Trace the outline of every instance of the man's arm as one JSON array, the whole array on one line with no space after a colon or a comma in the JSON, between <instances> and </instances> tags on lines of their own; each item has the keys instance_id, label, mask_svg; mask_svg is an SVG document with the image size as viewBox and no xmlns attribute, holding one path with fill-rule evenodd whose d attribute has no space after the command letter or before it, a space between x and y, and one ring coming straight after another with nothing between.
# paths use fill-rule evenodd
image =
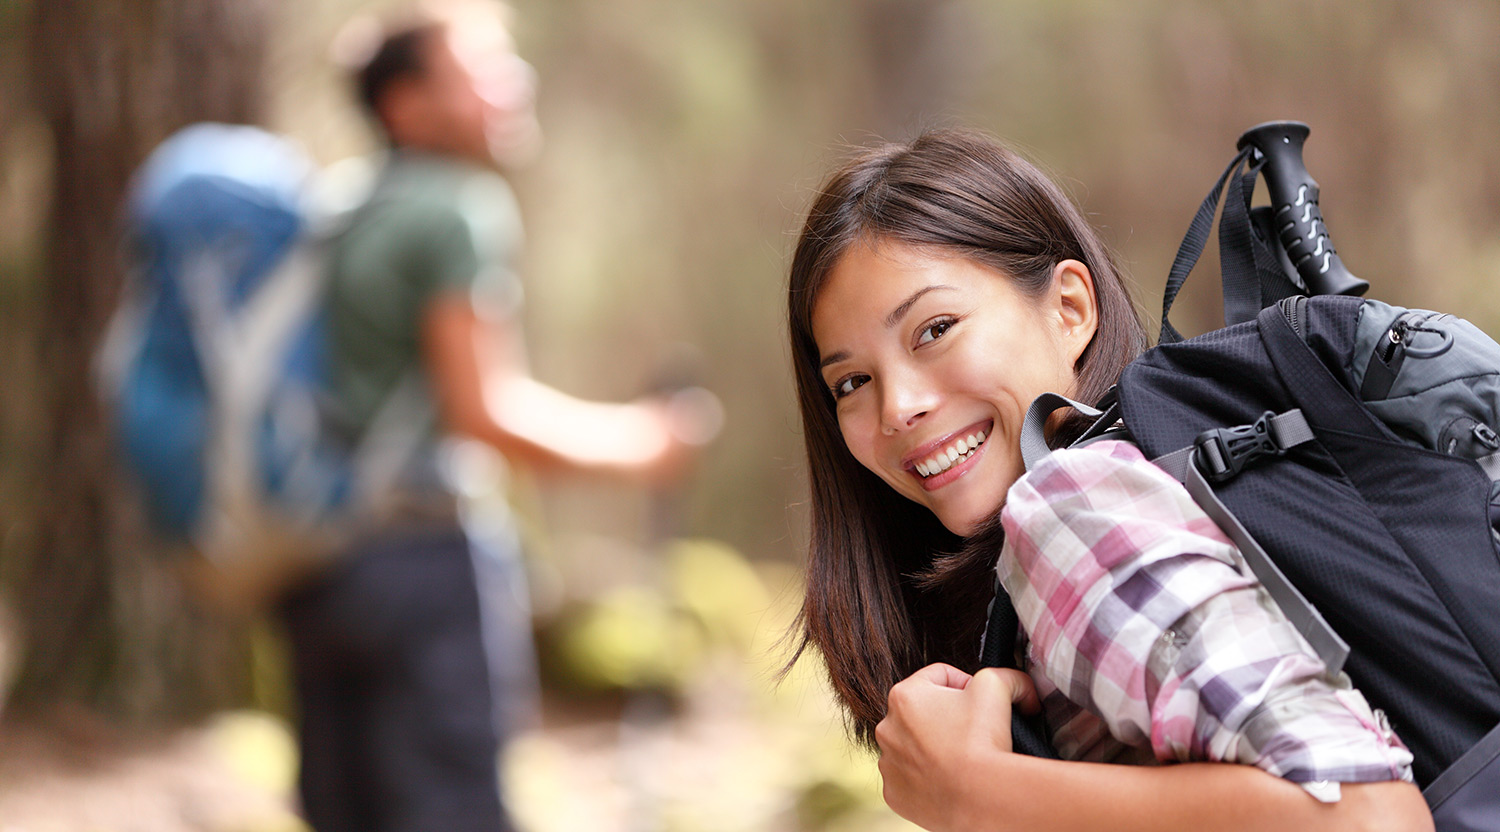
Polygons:
<instances>
[{"instance_id":1,"label":"man's arm","mask_svg":"<svg viewBox=\"0 0 1500 832\"><path fill-rule=\"evenodd\" d=\"M514 333L496 331L496 325L481 319L464 294L452 293L433 299L424 313L422 329L426 364L444 427L488 443L510 460L541 470L571 470L652 477L671 475L684 464L691 449L678 436L671 412L662 404L646 401L610 405L578 399L532 379L525 369Z\"/></svg>"}]
</instances>

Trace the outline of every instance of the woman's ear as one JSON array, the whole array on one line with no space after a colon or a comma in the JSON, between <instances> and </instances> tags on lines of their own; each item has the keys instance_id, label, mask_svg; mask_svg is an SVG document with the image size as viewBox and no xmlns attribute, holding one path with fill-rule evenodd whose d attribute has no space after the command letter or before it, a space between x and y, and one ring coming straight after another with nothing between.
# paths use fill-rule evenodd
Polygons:
<instances>
[{"instance_id":1,"label":"woman's ear","mask_svg":"<svg viewBox=\"0 0 1500 832\"><path fill-rule=\"evenodd\" d=\"M1091 272L1085 264L1078 260L1068 259L1059 262L1053 269L1052 282L1060 335L1072 362L1076 362L1093 338L1098 326L1098 304Z\"/></svg>"}]
</instances>

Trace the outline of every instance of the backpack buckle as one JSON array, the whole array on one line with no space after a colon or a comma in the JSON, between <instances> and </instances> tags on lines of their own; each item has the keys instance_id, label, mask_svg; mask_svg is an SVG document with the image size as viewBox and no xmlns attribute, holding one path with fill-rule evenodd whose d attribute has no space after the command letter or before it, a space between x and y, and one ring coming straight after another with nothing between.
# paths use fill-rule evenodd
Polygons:
<instances>
[{"instance_id":1,"label":"backpack buckle","mask_svg":"<svg viewBox=\"0 0 1500 832\"><path fill-rule=\"evenodd\" d=\"M1287 448L1281 444L1273 434L1272 424L1275 414L1267 410L1252 424L1207 430L1197 436L1194 442L1196 463L1207 479L1215 483L1227 481L1240 473L1250 461L1265 456L1280 456L1286 453Z\"/></svg>"}]
</instances>

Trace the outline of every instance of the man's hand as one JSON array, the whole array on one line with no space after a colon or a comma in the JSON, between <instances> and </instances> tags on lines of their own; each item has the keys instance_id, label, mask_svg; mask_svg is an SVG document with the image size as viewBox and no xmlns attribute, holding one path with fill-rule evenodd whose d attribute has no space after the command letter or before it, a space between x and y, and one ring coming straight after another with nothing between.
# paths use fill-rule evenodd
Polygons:
<instances>
[{"instance_id":1,"label":"man's hand","mask_svg":"<svg viewBox=\"0 0 1500 832\"><path fill-rule=\"evenodd\" d=\"M482 321L466 298L454 296L434 300L424 317L424 346L428 373L446 429L486 442L510 460L544 472L558 470L620 476L639 483L669 485L681 481L706 443L713 439L723 424L723 407L715 395L697 387L620 404L581 400L535 380L526 372L513 331L506 331L502 322Z\"/></svg>"},{"instance_id":2,"label":"man's hand","mask_svg":"<svg viewBox=\"0 0 1500 832\"><path fill-rule=\"evenodd\" d=\"M724 423L724 409L720 400L712 392L700 387L691 387L639 400L635 403L645 409L656 424L655 431L660 438L652 446L642 442L641 447L659 447L660 451L650 457L639 466L639 474L649 483L660 486L672 486L680 483L707 444L717 436Z\"/></svg>"},{"instance_id":3,"label":"man's hand","mask_svg":"<svg viewBox=\"0 0 1500 832\"><path fill-rule=\"evenodd\" d=\"M926 666L890 689L887 715L876 727L875 736L882 752L879 766L883 779L885 800L896 813L927 829L977 829L984 825L971 798L984 794L983 784L974 782L975 772L988 769L982 762L1011 751L1011 708L1018 704L1024 713L1035 713L1040 707L1031 679L1019 670L990 668L972 676L944 663Z\"/></svg>"}]
</instances>

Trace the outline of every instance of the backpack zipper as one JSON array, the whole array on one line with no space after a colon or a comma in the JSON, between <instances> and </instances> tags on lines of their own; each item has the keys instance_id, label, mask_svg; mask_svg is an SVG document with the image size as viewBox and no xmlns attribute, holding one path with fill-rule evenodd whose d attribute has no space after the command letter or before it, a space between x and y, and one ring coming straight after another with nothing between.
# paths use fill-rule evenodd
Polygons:
<instances>
[{"instance_id":1,"label":"backpack zipper","mask_svg":"<svg viewBox=\"0 0 1500 832\"><path fill-rule=\"evenodd\" d=\"M1285 298L1278 302L1291 327L1300 339L1306 341L1305 322L1307 296L1296 295L1291 297Z\"/></svg>"}]
</instances>

